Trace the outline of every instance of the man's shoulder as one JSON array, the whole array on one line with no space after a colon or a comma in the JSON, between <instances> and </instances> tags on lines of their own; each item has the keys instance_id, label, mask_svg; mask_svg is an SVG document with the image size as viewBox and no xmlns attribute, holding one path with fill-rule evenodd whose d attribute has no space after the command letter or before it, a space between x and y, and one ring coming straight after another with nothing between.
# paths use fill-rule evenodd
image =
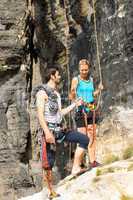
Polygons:
<instances>
[{"instance_id":1,"label":"man's shoulder","mask_svg":"<svg viewBox=\"0 0 133 200\"><path fill-rule=\"evenodd\" d=\"M47 95L46 91L45 91L41 89L42 90L40 90L36 93L36 97L38 97L45 96L43 97L47 96Z\"/></svg>"},{"instance_id":2,"label":"man's shoulder","mask_svg":"<svg viewBox=\"0 0 133 200\"><path fill-rule=\"evenodd\" d=\"M35 98L36 100L37 97L46 96L47 96L47 94L46 85L44 84L40 84L42 85L39 85L34 88L32 94L34 99Z\"/></svg>"}]
</instances>

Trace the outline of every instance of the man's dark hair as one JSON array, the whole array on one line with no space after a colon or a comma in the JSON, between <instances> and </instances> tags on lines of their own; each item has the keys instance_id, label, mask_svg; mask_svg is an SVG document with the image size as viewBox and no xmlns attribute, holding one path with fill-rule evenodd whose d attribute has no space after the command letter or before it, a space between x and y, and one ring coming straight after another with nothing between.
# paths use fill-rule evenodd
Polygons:
<instances>
[{"instance_id":1,"label":"man's dark hair","mask_svg":"<svg viewBox=\"0 0 133 200\"><path fill-rule=\"evenodd\" d=\"M50 79L52 74L54 76L57 71L58 71L60 70L56 67L57 68L48 68L46 72L45 79L45 80L47 83Z\"/></svg>"}]
</instances>

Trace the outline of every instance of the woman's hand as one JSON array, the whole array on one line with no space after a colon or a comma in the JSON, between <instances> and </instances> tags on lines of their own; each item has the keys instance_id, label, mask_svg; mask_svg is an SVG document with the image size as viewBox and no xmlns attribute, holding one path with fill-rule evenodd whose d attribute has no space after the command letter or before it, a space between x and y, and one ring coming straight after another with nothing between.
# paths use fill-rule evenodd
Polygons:
<instances>
[{"instance_id":1,"label":"woman's hand","mask_svg":"<svg viewBox=\"0 0 133 200\"><path fill-rule=\"evenodd\" d=\"M100 91L104 89L102 82L100 82L100 84L98 86L98 90L100 90Z\"/></svg>"},{"instance_id":2,"label":"woman's hand","mask_svg":"<svg viewBox=\"0 0 133 200\"><path fill-rule=\"evenodd\" d=\"M100 92L102 92L100 91L104 89L102 82L100 82L99 86L98 84L98 89L96 91L95 90L93 94L95 98L98 94L99 95Z\"/></svg>"}]
</instances>

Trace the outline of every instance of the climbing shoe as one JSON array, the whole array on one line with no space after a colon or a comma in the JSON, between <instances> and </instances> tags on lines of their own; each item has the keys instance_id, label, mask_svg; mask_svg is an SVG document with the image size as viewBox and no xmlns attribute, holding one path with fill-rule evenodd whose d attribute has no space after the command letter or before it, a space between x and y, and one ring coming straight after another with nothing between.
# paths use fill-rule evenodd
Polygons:
<instances>
[{"instance_id":1,"label":"climbing shoe","mask_svg":"<svg viewBox=\"0 0 133 200\"><path fill-rule=\"evenodd\" d=\"M90 163L90 167L93 168L102 166L103 165L99 163L96 161L92 161L94 162Z\"/></svg>"},{"instance_id":2,"label":"climbing shoe","mask_svg":"<svg viewBox=\"0 0 133 200\"><path fill-rule=\"evenodd\" d=\"M53 191L48 195L48 199L51 200L55 198L60 196L60 194L59 194L54 191Z\"/></svg>"}]
</instances>

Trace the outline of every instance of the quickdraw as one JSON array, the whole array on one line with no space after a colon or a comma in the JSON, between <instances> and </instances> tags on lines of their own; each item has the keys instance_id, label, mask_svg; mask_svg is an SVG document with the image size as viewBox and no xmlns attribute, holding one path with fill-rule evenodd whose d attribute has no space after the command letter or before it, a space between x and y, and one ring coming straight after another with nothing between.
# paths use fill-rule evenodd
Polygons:
<instances>
[{"instance_id":1,"label":"quickdraw","mask_svg":"<svg viewBox=\"0 0 133 200\"><path fill-rule=\"evenodd\" d=\"M91 138L89 147L91 147L93 145L95 132L96 132L96 128L95 124L96 120L95 121L96 117L96 112L95 112L97 107L95 103L85 103L85 102L80 106L79 107L79 111L81 111L82 112L84 116L84 120L86 129L86 136L88 133L88 128L87 115L90 111L93 112L92 118L93 122L93 129L92 140Z\"/></svg>"},{"instance_id":2,"label":"quickdraw","mask_svg":"<svg viewBox=\"0 0 133 200\"><path fill-rule=\"evenodd\" d=\"M81 104L78 108L78 112L79 111L83 112L88 113L91 111L97 110L96 109L96 104L94 103L87 103L83 102L82 105Z\"/></svg>"},{"instance_id":3,"label":"quickdraw","mask_svg":"<svg viewBox=\"0 0 133 200\"><path fill-rule=\"evenodd\" d=\"M96 108L96 104L94 103L84 103L84 106L91 111L94 111Z\"/></svg>"}]
</instances>

